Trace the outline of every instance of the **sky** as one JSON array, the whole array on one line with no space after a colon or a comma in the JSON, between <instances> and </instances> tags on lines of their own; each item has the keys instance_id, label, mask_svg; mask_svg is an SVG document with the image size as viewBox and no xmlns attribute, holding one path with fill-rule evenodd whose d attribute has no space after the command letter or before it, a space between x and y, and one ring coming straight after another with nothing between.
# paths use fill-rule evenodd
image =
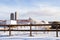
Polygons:
<instances>
[{"instance_id":1,"label":"sky","mask_svg":"<svg viewBox=\"0 0 60 40\"><path fill-rule=\"evenodd\" d=\"M30 17L34 19L41 20L54 21L60 21L60 0L0 0L0 20L9 20L10 18L10 14L15 12L16 10L18 17L18 19L28 19Z\"/></svg>"}]
</instances>

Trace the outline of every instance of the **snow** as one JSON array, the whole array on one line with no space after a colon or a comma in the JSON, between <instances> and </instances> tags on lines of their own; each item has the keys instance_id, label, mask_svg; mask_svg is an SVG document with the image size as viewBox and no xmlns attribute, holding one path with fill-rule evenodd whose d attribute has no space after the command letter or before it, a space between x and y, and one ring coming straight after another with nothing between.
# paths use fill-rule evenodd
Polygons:
<instances>
[{"instance_id":1,"label":"snow","mask_svg":"<svg viewBox=\"0 0 60 40\"><path fill-rule=\"evenodd\" d=\"M19 36L21 35L17 36L13 35L15 36L4 36L2 37L1 35L0 40L60 40L60 37L50 37L52 36L46 37L47 36L46 34L44 38L43 34L41 37L41 34L38 38L37 36L35 37L29 37L31 36L25 37L27 36L23 37L25 36Z\"/></svg>"}]
</instances>

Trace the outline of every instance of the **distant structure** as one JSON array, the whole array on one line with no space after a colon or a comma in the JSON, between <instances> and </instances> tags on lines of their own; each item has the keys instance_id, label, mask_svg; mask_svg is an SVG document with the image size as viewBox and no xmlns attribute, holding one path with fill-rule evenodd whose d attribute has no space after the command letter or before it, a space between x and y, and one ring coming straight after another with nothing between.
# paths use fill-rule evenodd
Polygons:
<instances>
[{"instance_id":1,"label":"distant structure","mask_svg":"<svg viewBox=\"0 0 60 40\"><path fill-rule=\"evenodd\" d=\"M17 24L17 20L16 22L17 18L17 13L15 12L16 13L11 13L10 16L10 20L7 21L7 24Z\"/></svg>"},{"instance_id":2,"label":"distant structure","mask_svg":"<svg viewBox=\"0 0 60 40\"><path fill-rule=\"evenodd\" d=\"M14 20L14 13L11 13L10 18L10 20Z\"/></svg>"},{"instance_id":3,"label":"distant structure","mask_svg":"<svg viewBox=\"0 0 60 40\"><path fill-rule=\"evenodd\" d=\"M14 16L14 13L11 13L10 18L10 20L17 20L17 13L16 11Z\"/></svg>"},{"instance_id":4,"label":"distant structure","mask_svg":"<svg viewBox=\"0 0 60 40\"><path fill-rule=\"evenodd\" d=\"M15 20L17 20L17 12L15 12Z\"/></svg>"}]
</instances>

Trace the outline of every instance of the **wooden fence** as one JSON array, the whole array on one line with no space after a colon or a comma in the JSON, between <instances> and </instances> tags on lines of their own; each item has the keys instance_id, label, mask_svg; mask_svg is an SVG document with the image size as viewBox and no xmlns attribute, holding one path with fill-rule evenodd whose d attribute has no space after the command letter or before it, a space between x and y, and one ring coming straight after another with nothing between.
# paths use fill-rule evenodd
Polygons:
<instances>
[{"instance_id":1,"label":"wooden fence","mask_svg":"<svg viewBox=\"0 0 60 40\"><path fill-rule=\"evenodd\" d=\"M0 25L1 26L6 27L4 26L8 26L10 28L7 30L0 30L1 31L9 31L9 36L11 36L11 31L26 31L30 31L30 36L32 36L32 31L55 31L56 33L56 37L58 37L58 31L60 31L58 28L58 27L60 24L52 24L54 25L56 25L57 26L55 30L50 29L52 30L32 30L32 26L37 26L35 27L40 26L38 27L43 26L51 26L53 25L51 24L18 24L16 25ZM14 29L12 30L11 27L17 27L17 26L21 27L22 26L29 26L30 28L30 30L16 30Z\"/></svg>"}]
</instances>

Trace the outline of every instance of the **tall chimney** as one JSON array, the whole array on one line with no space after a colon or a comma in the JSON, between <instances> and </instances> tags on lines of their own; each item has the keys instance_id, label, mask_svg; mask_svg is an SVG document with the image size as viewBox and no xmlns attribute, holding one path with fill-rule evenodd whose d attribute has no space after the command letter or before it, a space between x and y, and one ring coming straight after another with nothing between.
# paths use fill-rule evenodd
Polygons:
<instances>
[{"instance_id":1,"label":"tall chimney","mask_svg":"<svg viewBox=\"0 0 60 40\"><path fill-rule=\"evenodd\" d=\"M17 12L15 12L15 20L17 20Z\"/></svg>"},{"instance_id":2,"label":"tall chimney","mask_svg":"<svg viewBox=\"0 0 60 40\"><path fill-rule=\"evenodd\" d=\"M11 13L10 16L10 20L14 20L14 13Z\"/></svg>"}]
</instances>

